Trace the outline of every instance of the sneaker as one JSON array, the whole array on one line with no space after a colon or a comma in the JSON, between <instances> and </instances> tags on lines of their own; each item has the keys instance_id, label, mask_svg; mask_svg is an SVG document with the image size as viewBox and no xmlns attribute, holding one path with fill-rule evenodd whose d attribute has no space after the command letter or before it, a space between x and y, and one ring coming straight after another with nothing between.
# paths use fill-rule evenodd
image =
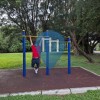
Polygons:
<instances>
[{"instance_id":1,"label":"sneaker","mask_svg":"<svg viewBox=\"0 0 100 100\"><path fill-rule=\"evenodd\" d=\"M38 73L38 69L35 69L35 74L37 74Z\"/></svg>"}]
</instances>

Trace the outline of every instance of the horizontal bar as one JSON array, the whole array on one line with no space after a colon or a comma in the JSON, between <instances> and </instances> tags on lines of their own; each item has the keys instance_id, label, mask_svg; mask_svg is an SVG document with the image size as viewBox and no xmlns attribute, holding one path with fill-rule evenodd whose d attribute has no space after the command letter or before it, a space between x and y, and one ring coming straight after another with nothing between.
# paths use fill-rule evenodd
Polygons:
<instances>
[{"instance_id":1,"label":"horizontal bar","mask_svg":"<svg viewBox=\"0 0 100 100\"><path fill-rule=\"evenodd\" d=\"M48 36L30 36L33 37L43 37L41 38L46 37L50 37ZM29 36L23 35L22 37L31 37Z\"/></svg>"}]
</instances>

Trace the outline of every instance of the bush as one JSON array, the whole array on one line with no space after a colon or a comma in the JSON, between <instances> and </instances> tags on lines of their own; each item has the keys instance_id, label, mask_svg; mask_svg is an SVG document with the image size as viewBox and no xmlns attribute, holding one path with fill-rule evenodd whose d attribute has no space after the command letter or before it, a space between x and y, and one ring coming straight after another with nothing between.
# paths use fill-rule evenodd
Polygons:
<instances>
[{"instance_id":1,"label":"bush","mask_svg":"<svg viewBox=\"0 0 100 100\"><path fill-rule=\"evenodd\" d=\"M18 52L22 51L22 47L21 38L21 36L20 38L21 34L20 30L16 27L10 26L11 27L7 26L3 26L5 27L1 27L0 40L0 52Z\"/></svg>"}]
</instances>

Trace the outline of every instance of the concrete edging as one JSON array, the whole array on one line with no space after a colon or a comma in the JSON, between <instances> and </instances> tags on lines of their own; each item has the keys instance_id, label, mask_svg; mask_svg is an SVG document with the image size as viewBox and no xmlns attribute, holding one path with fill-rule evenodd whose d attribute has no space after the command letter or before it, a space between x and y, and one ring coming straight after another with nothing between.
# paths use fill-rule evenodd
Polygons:
<instances>
[{"instance_id":1,"label":"concrete edging","mask_svg":"<svg viewBox=\"0 0 100 100\"><path fill-rule=\"evenodd\" d=\"M20 95L64 95L71 94L84 93L88 91L89 90L100 90L100 86L95 86L97 87L89 87L75 88L71 88L61 89L47 90L42 90L36 91L26 92L12 93L0 94L0 97L15 96Z\"/></svg>"}]
</instances>

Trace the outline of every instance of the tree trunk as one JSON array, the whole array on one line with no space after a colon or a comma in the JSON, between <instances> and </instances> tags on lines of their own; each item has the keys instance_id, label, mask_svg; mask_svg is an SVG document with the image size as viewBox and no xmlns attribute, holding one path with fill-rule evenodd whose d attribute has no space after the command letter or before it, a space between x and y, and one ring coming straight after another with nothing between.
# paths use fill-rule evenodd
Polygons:
<instances>
[{"instance_id":1,"label":"tree trunk","mask_svg":"<svg viewBox=\"0 0 100 100\"><path fill-rule=\"evenodd\" d=\"M76 47L76 45L75 47L72 41L72 46L74 55L77 56L79 55L79 53Z\"/></svg>"},{"instance_id":2,"label":"tree trunk","mask_svg":"<svg viewBox=\"0 0 100 100\"><path fill-rule=\"evenodd\" d=\"M86 37L85 35L83 42L84 40L83 44L84 42L83 46L84 44L84 52L87 54L89 54L89 36L87 32Z\"/></svg>"},{"instance_id":3,"label":"tree trunk","mask_svg":"<svg viewBox=\"0 0 100 100\"><path fill-rule=\"evenodd\" d=\"M84 52L87 54L91 53L89 51L89 46L87 41L83 41L85 42L84 45Z\"/></svg>"},{"instance_id":4,"label":"tree trunk","mask_svg":"<svg viewBox=\"0 0 100 100\"><path fill-rule=\"evenodd\" d=\"M92 58L87 55L84 51L80 49L76 41L76 37L75 39L76 35L75 37L75 32L72 33L71 31L70 33L72 40L73 44L77 49L84 57L88 59L89 62L93 63L94 61Z\"/></svg>"},{"instance_id":5,"label":"tree trunk","mask_svg":"<svg viewBox=\"0 0 100 100\"><path fill-rule=\"evenodd\" d=\"M34 36L38 35L36 33L36 28L34 27L34 23L33 22L29 22L29 24L28 22L29 28L33 36Z\"/></svg>"},{"instance_id":6,"label":"tree trunk","mask_svg":"<svg viewBox=\"0 0 100 100\"><path fill-rule=\"evenodd\" d=\"M95 45L92 45L92 46L88 44L88 42L84 40L85 43L83 44L84 46L84 52L87 54L93 54L93 51L95 47Z\"/></svg>"},{"instance_id":7,"label":"tree trunk","mask_svg":"<svg viewBox=\"0 0 100 100\"><path fill-rule=\"evenodd\" d=\"M94 47L93 46L89 46L89 54L93 54Z\"/></svg>"}]
</instances>

